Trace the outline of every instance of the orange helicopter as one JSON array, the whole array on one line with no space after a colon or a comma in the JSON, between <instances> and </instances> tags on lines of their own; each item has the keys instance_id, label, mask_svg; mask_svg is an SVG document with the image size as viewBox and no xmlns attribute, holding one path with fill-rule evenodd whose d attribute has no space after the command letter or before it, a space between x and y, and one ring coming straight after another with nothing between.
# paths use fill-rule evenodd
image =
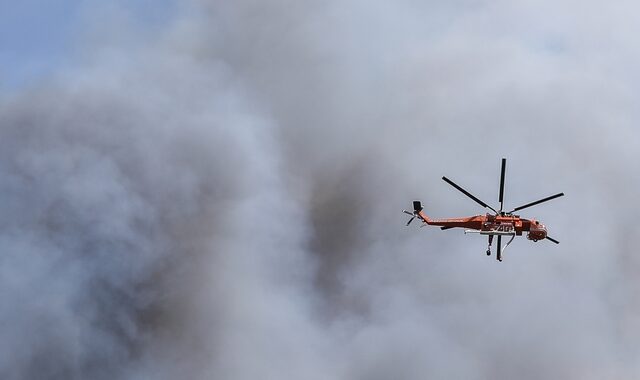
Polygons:
<instances>
[{"instance_id":1,"label":"orange helicopter","mask_svg":"<svg viewBox=\"0 0 640 380\"><path fill-rule=\"evenodd\" d=\"M442 176L443 180L482 206L494 212L495 214L476 215L468 217L439 219L431 219L424 213L421 201L413 201L413 212L402 210L412 218L406 223L407 227L416 217L423 221L423 225L430 225L441 226L442 231L453 228L465 228L465 233L478 233L482 235L488 235L488 247L486 254L491 256L491 248L493 237L497 235L497 250L496 257L498 261L502 261L502 254L516 236L521 236L524 231L528 232L527 238L535 242L539 240L546 239L558 244L560 242L548 236L545 225L534 219L526 219L514 214L514 212L563 196L565 193L559 193L515 208L507 213L503 211L504 184L506 164L506 159L502 158L499 194L500 209L497 211L446 177ZM501 244L502 235L512 237L503 248Z\"/></svg>"}]
</instances>

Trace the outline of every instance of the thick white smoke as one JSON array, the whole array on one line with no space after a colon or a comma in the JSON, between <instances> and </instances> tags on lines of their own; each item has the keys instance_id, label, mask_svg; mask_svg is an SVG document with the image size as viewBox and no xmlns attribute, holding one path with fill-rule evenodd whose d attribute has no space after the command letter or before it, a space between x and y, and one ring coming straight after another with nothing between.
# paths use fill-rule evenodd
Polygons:
<instances>
[{"instance_id":1,"label":"thick white smoke","mask_svg":"<svg viewBox=\"0 0 640 380\"><path fill-rule=\"evenodd\" d=\"M91 35L76 66L35 87L1 99L0 208L2 215L0 270L0 377L10 379L172 379L177 378L214 379L636 378L640 373L637 363L640 309L633 238L639 230L633 223L639 182L632 165L638 158L637 101L635 5L515 3L401 1L387 5L360 1L337 2L249 1L222 2L201 0L189 3L154 38L135 29L101 27ZM499 159L508 157L506 201L512 207L564 190L567 197L522 212L545 222L560 245L518 239L506 252L503 264L485 256L485 239L437 229L405 228L401 210L421 198L427 213L439 217L474 214L483 210L438 179L445 173L488 203L497 204Z\"/></svg>"}]
</instances>

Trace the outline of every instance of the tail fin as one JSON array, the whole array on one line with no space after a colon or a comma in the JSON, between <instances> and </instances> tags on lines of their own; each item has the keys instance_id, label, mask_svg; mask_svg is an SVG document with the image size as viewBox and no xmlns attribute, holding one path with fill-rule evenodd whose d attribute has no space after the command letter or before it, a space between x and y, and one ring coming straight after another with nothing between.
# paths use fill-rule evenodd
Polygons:
<instances>
[{"instance_id":1,"label":"tail fin","mask_svg":"<svg viewBox=\"0 0 640 380\"><path fill-rule=\"evenodd\" d=\"M415 215L421 219L424 223L431 224L431 221L427 215L423 212L423 208L421 202L416 200L417 201L413 201L414 212L414 216Z\"/></svg>"},{"instance_id":2,"label":"tail fin","mask_svg":"<svg viewBox=\"0 0 640 380\"><path fill-rule=\"evenodd\" d=\"M428 217L422 212L423 208L421 202L416 200L417 201L413 201L413 212L411 212L404 210L402 211L405 213L412 216L412 218L407 222L407 226L417 217L427 224L429 224L430 221Z\"/></svg>"}]
</instances>

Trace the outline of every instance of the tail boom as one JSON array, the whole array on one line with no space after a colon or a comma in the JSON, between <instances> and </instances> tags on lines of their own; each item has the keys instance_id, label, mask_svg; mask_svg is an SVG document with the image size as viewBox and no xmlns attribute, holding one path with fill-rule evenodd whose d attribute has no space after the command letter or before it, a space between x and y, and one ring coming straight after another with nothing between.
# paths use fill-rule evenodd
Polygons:
<instances>
[{"instance_id":1,"label":"tail boom","mask_svg":"<svg viewBox=\"0 0 640 380\"><path fill-rule=\"evenodd\" d=\"M482 215L478 215L469 217L440 219L431 219L424 211L420 201L413 201L413 206L414 210L413 215L422 220L425 224L450 228L459 227L473 229L481 229L482 224L486 218Z\"/></svg>"}]
</instances>

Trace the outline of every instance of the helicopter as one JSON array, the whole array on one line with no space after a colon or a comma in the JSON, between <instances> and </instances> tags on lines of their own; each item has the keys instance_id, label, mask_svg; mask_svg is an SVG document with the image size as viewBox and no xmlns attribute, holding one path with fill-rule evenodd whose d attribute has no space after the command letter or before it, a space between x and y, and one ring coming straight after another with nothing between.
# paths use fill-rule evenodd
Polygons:
<instances>
[{"instance_id":1,"label":"helicopter","mask_svg":"<svg viewBox=\"0 0 640 380\"><path fill-rule=\"evenodd\" d=\"M545 239L559 245L559 241L548 236L546 226L536 219L525 219L513 213L565 195L562 192L515 208L509 212L504 212L504 185L506 165L506 159L502 157L499 194L500 209L496 210L464 189L445 176L441 178L450 185L485 208L491 210L493 214L488 212L484 215L476 215L467 217L438 219L431 219L424 213L421 201L417 200L413 201L413 212L402 210L406 214L411 215L411 219L405 224L409 226L416 217L423 222L422 227L429 225L440 226L442 231L454 228L465 228L465 233L475 233L488 236L488 247L486 252L487 256L491 256L491 248L494 236L497 236L497 244L496 257L498 261L502 261L502 254L516 236L520 236L527 231L527 238L535 242ZM511 238L503 248L501 240L503 236Z\"/></svg>"}]
</instances>

